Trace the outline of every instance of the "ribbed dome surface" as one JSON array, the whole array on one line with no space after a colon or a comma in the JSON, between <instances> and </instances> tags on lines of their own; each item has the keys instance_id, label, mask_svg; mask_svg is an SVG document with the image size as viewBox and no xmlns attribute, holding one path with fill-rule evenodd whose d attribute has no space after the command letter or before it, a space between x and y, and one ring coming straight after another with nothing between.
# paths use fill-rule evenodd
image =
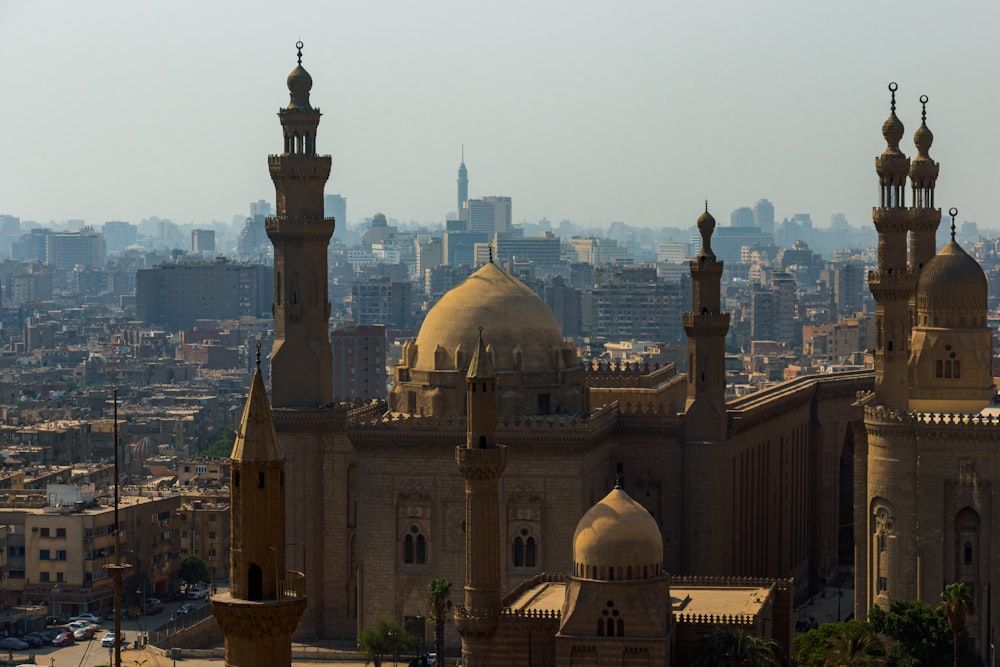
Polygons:
<instances>
[{"instance_id":1,"label":"ribbed dome surface","mask_svg":"<svg viewBox=\"0 0 1000 667\"><path fill-rule=\"evenodd\" d=\"M988 291L986 277L980 265L953 239L934 257L928 262L921 272L917 289L918 326L947 327L985 327Z\"/></svg>"},{"instance_id":2,"label":"ribbed dome surface","mask_svg":"<svg viewBox=\"0 0 1000 667\"><path fill-rule=\"evenodd\" d=\"M657 577L662 567L663 548L662 539L657 523L646 509L632 498L620 487L616 487L584 515L578 523L573 540L575 571L577 575L585 578L610 580L650 578Z\"/></svg>"},{"instance_id":3,"label":"ribbed dome surface","mask_svg":"<svg viewBox=\"0 0 1000 667\"><path fill-rule=\"evenodd\" d=\"M417 358L413 368L420 370L434 370L434 352L440 345L452 359L460 345L467 364L478 345L479 327L484 327L484 334L495 354L495 370L499 372L513 370L514 347L520 347L522 358L521 371L530 372L553 369L550 352L565 345L561 330L551 311L532 290L491 262L484 265L463 282L444 295L426 316L417 338Z\"/></svg>"}]
</instances>

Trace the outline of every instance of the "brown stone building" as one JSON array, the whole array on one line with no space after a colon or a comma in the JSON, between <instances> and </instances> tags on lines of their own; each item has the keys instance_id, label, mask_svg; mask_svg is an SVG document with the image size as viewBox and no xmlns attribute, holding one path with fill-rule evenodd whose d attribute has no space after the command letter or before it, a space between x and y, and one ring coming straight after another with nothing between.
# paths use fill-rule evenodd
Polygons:
<instances>
[{"instance_id":1,"label":"brown stone building","mask_svg":"<svg viewBox=\"0 0 1000 667\"><path fill-rule=\"evenodd\" d=\"M876 381L874 391L863 395L865 438L858 438L854 516L856 535L856 614L862 618L873 605L887 606L896 599L918 599L934 604L947 584L964 581L973 593L978 612L967 625L983 654L995 635L994 609L1000 608L1000 594L991 579L1000 569L1000 555L992 539L1000 533L1000 511L992 486L1000 477L1000 411L996 408L992 363L993 340L987 324L987 280L981 267L955 242L955 208L952 212L951 241L935 253L935 234L942 212L933 205L939 165L928 156L933 136L924 121L913 136L918 155L910 161L899 148L904 129L895 112L895 84L891 84L892 110L882 129L888 147L876 161L882 196L873 213L879 236L878 267L869 274L869 284L877 303ZM907 184L911 185L913 200L909 207L904 199Z\"/></svg>"},{"instance_id":2,"label":"brown stone building","mask_svg":"<svg viewBox=\"0 0 1000 667\"><path fill-rule=\"evenodd\" d=\"M315 154L319 111L308 104L311 79L300 66L288 77L292 103L280 110L285 152L268 158L278 203L276 216L266 222L275 250L275 343L271 352L273 419L286 458L288 566L308 572L308 606L296 633L302 637L347 637L381 616L401 621L424 614L427 583L436 576L462 582L466 567L464 480L454 466L454 451L466 440L466 375L483 326L497 382L497 438L509 448L507 468L498 486L500 590L510 591L541 573L572 573L575 522L606 495L616 477L623 476L631 498L649 512L663 540L662 568L673 575L792 578L800 596L853 559L853 425L859 423L856 392L872 388L872 374L862 372L802 378L726 403L723 344L729 316L720 309L719 282L723 266L711 251L712 217L706 212L699 220L705 250L691 263L694 308L683 316L689 351L688 375L678 375L673 368L588 368L563 336L551 312L526 286L490 262L442 298L428 315L416 339L404 347L386 403L351 410L349 404L332 404L326 247L335 222L323 216L322 190L330 169L330 157Z\"/></svg>"}]
</instances>

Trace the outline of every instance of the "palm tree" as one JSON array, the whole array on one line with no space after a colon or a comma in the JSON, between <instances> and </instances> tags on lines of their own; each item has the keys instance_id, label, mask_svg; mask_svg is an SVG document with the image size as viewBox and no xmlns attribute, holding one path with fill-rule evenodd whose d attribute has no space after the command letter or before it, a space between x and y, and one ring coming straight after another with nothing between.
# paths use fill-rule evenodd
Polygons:
<instances>
[{"instance_id":1,"label":"palm tree","mask_svg":"<svg viewBox=\"0 0 1000 667\"><path fill-rule=\"evenodd\" d=\"M941 595L941 601L936 610L943 614L952 632L954 652L954 666L959 667L959 636L965 628L967 618L977 613L971 591L965 583L953 583L946 586Z\"/></svg>"},{"instance_id":2,"label":"palm tree","mask_svg":"<svg viewBox=\"0 0 1000 667\"><path fill-rule=\"evenodd\" d=\"M426 598L429 618L435 623L435 641L436 661L444 665L444 632L447 613L453 605L450 600L451 584L446 578L435 578L429 584Z\"/></svg>"},{"instance_id":3,"label":"palm tree","mask_svg":"<svg viewBox=\"0 0 1000 667\"><path fill-rule=\"evenodd\" d=\"M884 655L884 646L877 636L860 625L853 625L846 628L842 634L830 638L827 643L829 648L824 663L825 667L880 667L886 664L886 659Z\"/></svg>"},{"instance_id":4,"label":"palm tree","mask_svg":"<svg viewBox=\"0 0 1000 667\"><path fill-rule=\"evenodd\" d=\"M781 663L777 656L779 645L775 640L764 637L753 636L734 626L728 625L719 625L704 640L698 655L697 664L701 667L780 667Z\"/></svg>"}]
</instances>

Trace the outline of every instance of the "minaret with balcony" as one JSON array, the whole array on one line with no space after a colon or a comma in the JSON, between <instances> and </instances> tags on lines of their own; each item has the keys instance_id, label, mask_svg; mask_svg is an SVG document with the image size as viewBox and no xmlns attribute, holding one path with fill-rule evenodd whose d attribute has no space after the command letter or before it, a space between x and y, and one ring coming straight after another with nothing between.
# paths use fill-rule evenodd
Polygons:
<instances>
[{"instance_id":1,"label":"minaret with balcony","mask_svg":"<svg viewBox=\"0 0 1000 667\"><path fill-rule=\"evenodd\" d=\"M456 626L462 638L463 664L469 667L480 667L486 662L490 646L489 640L495 631L501 610L501 566L499 496L499 482L506 466L507 448L496 443L497 395L497 379L491 350L484 345L481 327L479 341L467 374L467 437L465 445L456 447L456 461L466 483L466 531L466 572L464 604L457 606L455 616Z\"/></svg>"},{"instance_id":2,"label":"minaret with balcony","mask_svg":"<svg viewBox=\"0 0 1000 667\"><path fill-rule=\"evenodd\" d=\"M276 193L276 215L266 220L266 231L274 247L274 300L272 306L274 318L275 336L271 354L271 382L272 400L275 407L315 408L332 402L332 357L328 328L330 309L328 293L328 245L335 228L335 219L324 217L324 188L331 170L331 156L316 154L316 138L321 112L310 104L311 76L302 66L302 43L298 42L298 65L286 78L291 100L288 106L279 110L284 146L282 154L268 156L269 169Z\"/></svg>"},{"instance_id":3,"label":"minaret with balcony","mask_svg":"<svg viewBox=\"0 0 1000 667\"><path fill-rule=\"evenodd\" d=\"M727 417L725 399L725 338L730 324L730 315L721 311L721 279L724 263L715 256L711 246L711 239L716 223L706 204L706 209L696 222L702 238L702 249L690 263L692 282L692 311L683 314L683 321L688 343L687 376L687 393L685 411L685 432L688 441L723 441L727 435Z\"/></svg>"},{"instance_id":4,"label":"minaret with balcony","mask_svg":"<svg viewBox=\"0 0 1000 667\"><path fill-rule=\"evenodd\" d=\"M879 205L873 209L873 218L878 236L877 269L869 272L869 286L876 303L875 385L876 402L893 409L905 409L907 398L907 371L910 330L910 302L915 286L915 274L911 272L907 259L907 236L912 216L905 203L905 194L911 162L898 147L905 130L895 111L896 83L890 83L891 111L881 130L888 146L876 160L876 170L879 177L880 195Z\"/></svg>"},{"instance_id":5,"label":"minaret with balcony","mask_svg":"<svg viewBox=\"0 0 1000 667\"><path fill-rule=\"evenodd\" d=\"M225 665L236 667L271 667L291 664L291 638L306 606L304 574L285 570L285 462L275 429L260 368L258 350L258 366L254 375L230 459L230 588L228 592L211 596L213 611L225 639Z\"/></svg>"}]
</instances>

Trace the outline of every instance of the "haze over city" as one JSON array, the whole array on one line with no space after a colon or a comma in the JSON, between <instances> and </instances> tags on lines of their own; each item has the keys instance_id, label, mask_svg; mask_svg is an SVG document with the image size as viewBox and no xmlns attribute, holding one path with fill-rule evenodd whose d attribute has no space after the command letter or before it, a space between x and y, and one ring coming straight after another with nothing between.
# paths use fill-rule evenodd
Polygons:
<instances>
[{"instance_id":1,"label":"haze over city","mask_svg":"<svg viewBox=\"0 0 1000 667\"><path fill-rule=\"evenodd\" d=\"M989 82L999 63L994 40L999 11L994 3L824 3L504 2L485 7L456 2L160 4L8 1L0 4L0 77L7 95L0 122L0 211L38 222L82 219L91 224L159 215L181 223L229 220L256 199L274 199L265 157L282 149L276 110L287 103L285 76L295 65L295 41L305 42L303 64L313 76L312 102L324 112L318 139L319 152L333 155L333 171L326 190L349 198L349 222L381 211L400 220L439 222L455 207L455 176L463 144L470 175L470 196L510 195L515 223L545 217L601 227L614 220L651 227L692 225L706 198L724 224L731 209L768 197L779 218L806 211L824 227L832 213L843 212L853 226L870 225L870 208L877 203L874 158L885 146L878 129L889 111L888 82L899 82L898 113L906 128L902 149L913 156L912 133L920 125L919 95L929 95L928 124L937 139L930 153L943 167L936 198L940 208L958 207L961 218L991 228L992 181L1000 136L987 125L1000 114L1000 93Z\"/></svg>"}]
</instances>

